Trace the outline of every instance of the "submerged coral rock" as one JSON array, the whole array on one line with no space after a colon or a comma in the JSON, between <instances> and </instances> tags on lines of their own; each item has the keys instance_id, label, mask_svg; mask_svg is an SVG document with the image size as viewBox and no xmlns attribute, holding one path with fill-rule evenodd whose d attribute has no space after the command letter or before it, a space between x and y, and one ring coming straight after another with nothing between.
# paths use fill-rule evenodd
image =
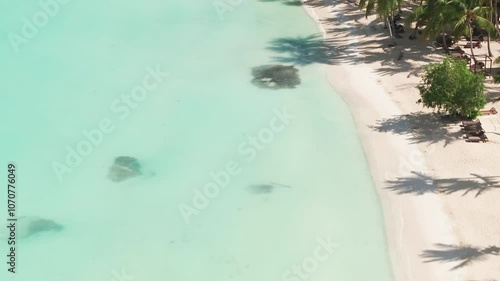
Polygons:
<instances>
[{"instance_id":1,"label":"submerged coral rock","mask_svg":"<svg viewBox=\"0 0 500 281\"><path fill-rule=\"evenodd\" d=\"M128 156L121 156L116 158L113 165L110 169L108 174L108 178L115 182L120 182L128 179L134 177L141 175L141 166L139 162L136 158Z\"/></svg>"},{"instance_id":2,"label":"submerged coral rock","mask_svg":"<svg viewBox=\"0 0 500 281\"><path fill-rule=\"evenodd\" d=\"M34 216L22 216L24 217L19 217L16 223L16 229L18 238L26 238L41 232L54 231L60 231L63 227L52 220L44 219Z\"/></svg>"},{"instance_id":3,"label":"submerged coral rock","mask_svg":"<svg viewBox=\"0 0 500 281\"><path fill-rule=\"evenodd\" d=\"M264 88L274 89L293 88L297 87L301 82L298 73L299 70L293 66L277 65L263 65L252 69L252 74L254 77L252 83L257 86Z\"/></svg>"}]
</instances>

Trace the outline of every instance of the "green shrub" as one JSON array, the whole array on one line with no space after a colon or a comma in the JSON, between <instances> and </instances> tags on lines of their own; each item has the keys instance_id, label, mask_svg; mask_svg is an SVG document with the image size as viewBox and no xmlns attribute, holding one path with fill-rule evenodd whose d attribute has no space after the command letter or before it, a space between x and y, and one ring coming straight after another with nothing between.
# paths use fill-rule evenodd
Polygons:
<instances>
[{"instance_id":1,"label":"green shrub","mask_svg":"<svg viewBox=\"0 0 500 281\"><path fill-rule=\"evenodd\" d=\"M422 81L417 87L419 89L421 98L417 103L421 103L426 107L436 109L439 111L443 110L452 115L459 114L466 117L473 118L477 117L479 113L486 103L484 80L484 74L480 73L473 73L469 70L465 61L447 57L440 63L433 63L426 66Z\"/></svg>"}]
</instances>

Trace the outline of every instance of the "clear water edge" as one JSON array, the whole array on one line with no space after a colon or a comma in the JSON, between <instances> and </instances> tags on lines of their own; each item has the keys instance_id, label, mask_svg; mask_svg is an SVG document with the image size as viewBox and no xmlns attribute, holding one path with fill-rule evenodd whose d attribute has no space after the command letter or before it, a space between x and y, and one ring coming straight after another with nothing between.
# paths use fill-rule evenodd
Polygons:
<instances>
[{"instance_id":1,"label":"clear water edge","mask_svg":"<svg viewBox=\"0 0 500 281\"><path fill-rule=\"evenodd\" d=\"M154 0L133 3L86 1L71 1L16 55L1 41L5 73L1 78L4 89L0 111L7 122L2 122L4 157L19 164L19 215L36 215L54 220L66 226L62 232L41 234L21 241L18 249L19 272L14 276L0 269L0 275L7 280L112 280L114 271L124 269L139 280L268 280L280 280L285 272L311 255L319 237L331 236L340 246L307 280L391 280L380 208L352 119L342 100L334 94L324 77L321 64L299 67L303 83L297 89L273 91L256 88L249 81L251 67L271 63L275 54L266 48L271 40L282 37L308 36L317 32L316 26L299 7L290 7L277 2L246 1L221 21L213 10L212 1L164 3ZM185 224L178 209L179 203L190 203L194 188L201 188L210 181L209 172L222 170L228 161L238 161L243 171L189 224ZM83 139L82 130L95 128L103 118L112 119L117 128L60 183L52 171L51 162L64 160L66 146L74 146ZM170 76L122 121L110 108L112 102L142 81L146 67L157 65L169 72ZM238 144L267 126L274 110L286 107L297 117L251 162L237 152ZM134 179L120 184L110 183L105 177L113 158L120 155L130 155L140 159L155 172L155 177ZM20 30L20 18L33 12L36 6L9 1L3 4L6 18L2 31ZM251 185L278 183L271 193L254 194Z\"/></svg>"}]
</instances>

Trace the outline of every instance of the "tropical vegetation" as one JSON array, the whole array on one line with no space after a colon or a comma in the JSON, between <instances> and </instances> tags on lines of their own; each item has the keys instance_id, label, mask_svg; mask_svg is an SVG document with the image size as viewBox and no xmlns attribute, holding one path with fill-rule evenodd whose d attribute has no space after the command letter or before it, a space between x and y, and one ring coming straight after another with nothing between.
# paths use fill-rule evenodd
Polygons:
<instances>
[{"instance_id":1,"label":"tropical vegetation","mask_svg":"<svg viewBox=\"0 0 500 281\"><path fill-rule=\"evenodd\" d=\"M490 37L496 37L499 32L497 12L497 1L489 0L420 0L418 7L414 9L406 21L407 26L415 23L415 28L410 38L415 38L419 28L422 28L423 39L428 39L439 35L443 36L444 48L447 49L445 36L448 34L457 39L464 35L468 37L471 45L474 33L474 31L485 31L488 42L488 48L489 56L492 56L489 44ZM395 46L396 43L394 34L396 30L394 19L397 15L396 11L405 4L404 0L360 0L359 7L365 10L365 16L375 14L382 18L388 25L390 37ZM473 48L471 48L472 55L474 58Z\"/></svg>"},{"instance_id":2,"label":"tropical vegetation","mask_svg":"<svg viewBox=\"0 0 500 281\"><path fill-rule=\"evenodd\" d=\"M397 45L395 23L402 5L419 5L411 9L411 14L405 18L405 28L414 27L408 38L425 40L436 38L442 45L444 50L448 53L456 50L450 50L450 44L457 41L463 36L467 39L470 50L470 56L464 55L463 50L460 59L468 60L456 60L448 56L440 63L429 64L425 69L422 82L418 87L421 97L418 102L427 107L445 111L453 115L459 114L463 116L474 118L478 115L480 110L486 103L484 80L484 73L476 73L479 68L486 67L485 63L479 61L474 53L474 47L486 38L488 57L493 57L490 46L490 40L497 38L500 34L498 15L499 4L497 0L415 0L411 2L402 0L360 0L359 7L365 10L365 16L375 14L382 18L388 27L391 40L390 47ZM494 76L494 82L500 83L500 73ZM500 56L495 62L500 64Z\"/></svg>"},{"instance_id":3,"label":"tropical vegetation","mask_svg":"<svg viewBox=\"0 0 500 281\"><path fill-rule=\"evenodd\" d=\"M421 99L417 103L422 103L425 107L436 109L439 111L443 110L452 115L460 115L466 117L473 118L477 117L486 103L484 80L484 75L480 73L474 73L469 70L465 61L447 57L440 63L433 63L426 66L422 81L417 87L420 92Z\"/></svg>"}]
</instances>

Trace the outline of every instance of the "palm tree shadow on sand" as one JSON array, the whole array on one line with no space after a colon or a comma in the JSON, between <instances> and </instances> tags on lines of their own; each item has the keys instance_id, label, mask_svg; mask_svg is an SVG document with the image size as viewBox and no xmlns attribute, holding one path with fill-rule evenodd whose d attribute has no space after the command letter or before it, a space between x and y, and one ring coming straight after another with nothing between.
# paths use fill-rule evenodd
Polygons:
<instances>
[{"instance_id":1,"label":"palm tree shadow on sand","mask_svg":"<svg viewBox=\"0 0 500 281\"><path fill-rule=\"evenodd\" d=\"M450 132L447 126L450 124L448 120L442 118L439 114L431 113L416 112L402 115L396 115L392 117L380 120L377 120L377 124L369 127L375 131L407 136L411 143L417 143L436 144L442 142L444 147L458 140L462 140L463 132Z\"/></svg>"},{"instance_id":2,"label":"palm tree shadow on sand","mask_svg":"<svg viewBox=\"0 0 500 281\"><path fill-rule=\"evenodd\" d=\"M416 172L413 171L414 176L408 177L403 177L397 178L393 180L386 180L387 189L394 191L398 194L409 194L422 195L428 193L433 193L437 191L434 185L434 180L433 178L422 173Z\"/></svg>"},{"instance_id":3,"label":"palm tree shadow on sand","mask_svg":"<svg viewBox=\"0 0 500 281\"><path fill-rule=\"evenodd\" d=\"M460 246L444 244L435 244L438 249L434 250L426 250L420 255L425 261L426 263L433 262L439 262L443 263L454 262L458 262L458 264L452 267L450 270L456 270L463 267L471 264L475 262L481 261L487 259L487 255L500 255L500 248L496 246L491 246L482 249L477 247L473 247L468 245Z\"/></svg>"},{"instance_id":4,"label":"palm tree shadow on sand","mask_svg":"<svg viewBox=\"0 0 500 281\"><path fill-rule=\"evenodd\" d=\"M401 177L386 181L387 189L394 191L398 194L407 194L422 195L428 193L437 193L452 194L458 192L463 192L461 196L465 196L474 191L476 197L477 197L488 191L495 189L500 189L500 176L482 176L471 172L470 177L458 178L447 178L437 179L423 173L413 171L411 177Z\"/></svg>"}]
</instances>

